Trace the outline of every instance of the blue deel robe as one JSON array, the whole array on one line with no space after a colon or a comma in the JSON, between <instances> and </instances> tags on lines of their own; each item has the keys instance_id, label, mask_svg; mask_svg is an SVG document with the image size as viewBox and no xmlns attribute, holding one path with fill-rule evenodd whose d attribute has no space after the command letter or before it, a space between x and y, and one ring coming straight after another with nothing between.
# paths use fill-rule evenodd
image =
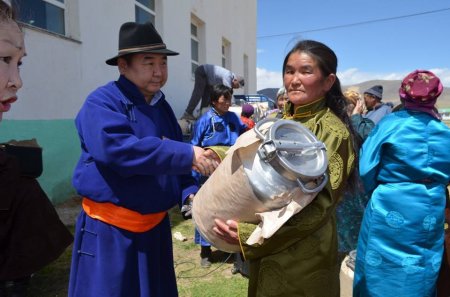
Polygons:
<instances>
[{"instance_id":1,"label":"blue deel robe","mask_svg":"<svg viewBox=\"0 0 450 297\"><path fill-rule=\"evenodd\" d=\"M192 145L182 142L182 133L172 110L161 92L155 93L156 103L148 104L136 86L121 75L118 81L109 83L97 89L88 96L77 116L75 121L81 143L81 156L74 172L73 185L79 194L98 202L109 202L143 214L155 213L169 210L191 193L197 192L198 188L191 174L193 155ZM106 296L110 297L149 296L178 296L174 269L170 223L167 215L154 229L140 233L131 232L91 218L82 210L76 224L69 289L69 296L74 297Z\"/></svg>"},{"instance_id":2,"label":"blue deel robe","mask_svg":"<svg viewBox=\"0 0 450 297\"><path fill-rule=\"evenodd\" d=\"M445 124L422 112L403 110L386 116L376 126L362 146L360 157L360 174L367 191L373 193L365 211L358 243L353 296L384 296L419 297L434 296L436 282L441 264L443 250L445 189L450 179L450 130Z\"/></svg>"},{"instance_id":3,"label":"blue deel robe","mask_svg":"<svg viewBox=\"0 0 450 297\"><path fill-rule=\"evenodd\" d=\"M191 142L192 145L203 147L214 146L233 146L240 134L244 133L247 127L234 112L229 111L222 115L218 114L212 106L210 109L197 120L194 126ZM196 228L195 231L195 243L199 244L202 246L210 246L210 243L203 238ZM200 184L204 183L207 178L192 170L192 174Z\"/></svg>"}]
</instances>

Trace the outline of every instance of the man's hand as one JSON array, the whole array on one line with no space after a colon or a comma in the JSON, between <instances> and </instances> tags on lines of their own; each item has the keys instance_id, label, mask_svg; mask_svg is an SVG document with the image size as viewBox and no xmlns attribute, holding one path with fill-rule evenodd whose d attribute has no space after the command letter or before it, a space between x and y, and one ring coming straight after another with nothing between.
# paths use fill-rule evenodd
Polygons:
<instances>
[{"instance_id":1,"label":"man's hand","mask_svg":"<svg viewBox=\"0 0 450 297\"><path fill-rule=\"evenodd\" d=\"M209 153L205 155L206 151L202 148L197 146L193 146L194 152L194 154L192 168L199 173L204 176L208 176L212 174L219 164Z\"/></svg>"},{"instance_id":2,"label":"man's hand","mask_svg":"<svg viewBox=\"0 0 450 297\"><path fill-rule=\"evenodd\" d=\"M205 151L204 156L212 160L217 162L219 164L221 163L221 159L220 158L214 150L210 149L207 148Z\"/></svg>"}]
</instances>

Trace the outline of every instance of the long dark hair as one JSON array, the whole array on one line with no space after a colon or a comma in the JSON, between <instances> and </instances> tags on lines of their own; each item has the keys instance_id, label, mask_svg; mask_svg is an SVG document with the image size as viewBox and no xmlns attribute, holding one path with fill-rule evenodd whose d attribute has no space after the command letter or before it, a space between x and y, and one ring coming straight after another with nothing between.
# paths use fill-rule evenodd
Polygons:
<instances>
[{"instance_id":1,"label":"long dark hair","mask_svg":"<svg viewBox=\"0 0 450 297\"><path fill-rule=\"evenodd\" d=\"M359 159L358 155L362 140L358 135L352 125L349 117L347 113L345 96L342 91L338 76L331 88L325 95L326 104L346 126L350 133L355 157L355 167L350 176L347 185L347 190L352 191L356 189L359 177L358 170L358 165ZM286 65L290 55L296 52L300 52L305 53L315 60L323 76L327 77L331 74L336 75L338 60L333 50L324 44L320 42L312 40L302 40L295 45L286 56L283 63L283 76L284 76Z\"/></svg>"}]
</instances>

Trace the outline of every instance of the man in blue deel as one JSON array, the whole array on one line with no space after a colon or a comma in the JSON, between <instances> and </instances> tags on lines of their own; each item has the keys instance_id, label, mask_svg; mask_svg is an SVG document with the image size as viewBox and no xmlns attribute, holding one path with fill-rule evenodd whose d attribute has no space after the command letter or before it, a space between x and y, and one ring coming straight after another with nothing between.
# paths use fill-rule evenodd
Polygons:
<instances>
[{"instance_id":1,"label":"man in blue deel","mask_svg":"<svg viewBox=\"0 0 450 297\"><path fill-rule=\"evenodd\" d=\"M141 24L130 22L122 25L119 34L119 54L105 62L109 65L118 66L120 74L119 79L98 88L88 96L75 120L81 144L81 156L74 172L73 183L79 195L83 196L82 207L76 226L68 296L75 297L106 296L110 297L157 296L178 296L174 269L170 223L167 211L187 198L198 190L191 176L191 169L197 170L202 174L210 175L218 164L206 157L202 148L182 142L182 134L173 111L160 90L167 80L167 57L179 54L168 49L151 23Z\"/></svg>"}]
</instances>

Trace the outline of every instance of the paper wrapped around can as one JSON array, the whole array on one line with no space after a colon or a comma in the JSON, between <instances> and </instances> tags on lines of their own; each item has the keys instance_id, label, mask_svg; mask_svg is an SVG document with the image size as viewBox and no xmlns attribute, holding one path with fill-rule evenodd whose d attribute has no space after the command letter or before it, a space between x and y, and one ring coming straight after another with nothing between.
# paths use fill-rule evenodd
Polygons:
<instances>
[{"instance_id":1,"label":"paper wrapped around can","mask_svg":"<svg viewBox=\"0 0 450 297\"><path fill-rule=\"evenodd\" d=\"M327 168L326 150L324 144L316 139L315 135L304 126L296 122L289 120L268 119L258 122L255 128L242 134L228 151L225 158L196 194L193 201L193 219L201 235L219 250L230 252L237 252L241 250L240 246L227 243L218 237L213 230L216 218L225 221L229 219L258 224L245 244L259 244L274 234L288 219L308 205L325 185L328 180L326 172Z\"/></svg>"}]
</instances>

